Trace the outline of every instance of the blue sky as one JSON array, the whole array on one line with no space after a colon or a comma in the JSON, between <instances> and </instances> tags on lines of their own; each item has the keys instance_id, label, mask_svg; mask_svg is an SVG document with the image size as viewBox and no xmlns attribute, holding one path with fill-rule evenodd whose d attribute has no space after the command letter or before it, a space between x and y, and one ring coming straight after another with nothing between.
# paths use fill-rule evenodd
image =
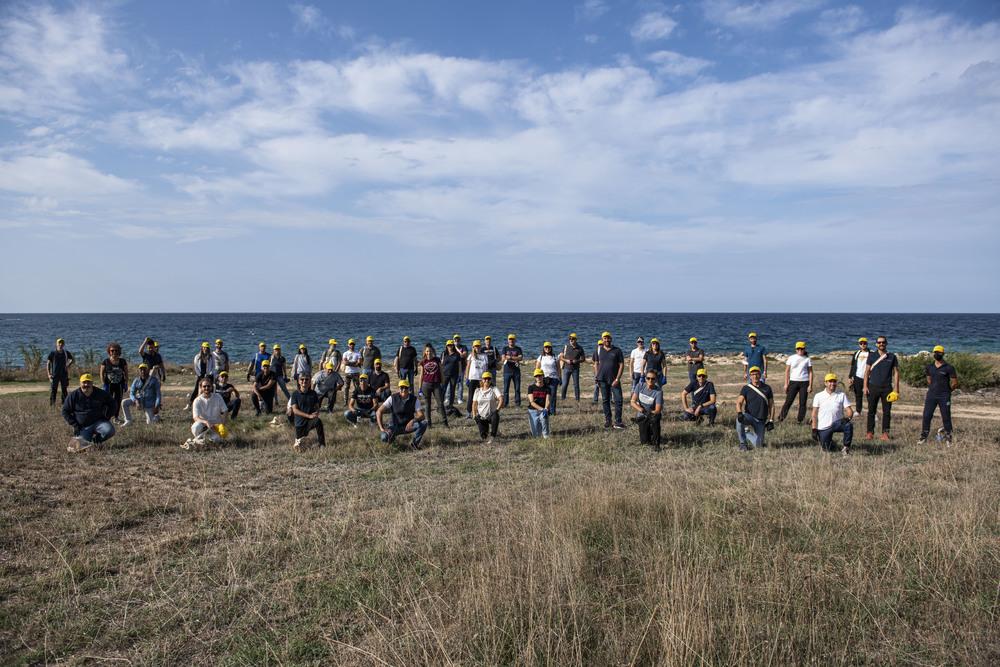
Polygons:
<instances>
[{"instance_id":1,"label":"blue sky","mask_svg":"<svg viewBox=\"0 0 1000 667\"><path fill-rule=\"evenodd\" d=\"M993 2L836 2L829 0L580 1L576 2L200 2L0 3L0 230L5 240L0 272L0 311L540 311L1000 311L1000 4Z\"/></svg>"}]
</instances>

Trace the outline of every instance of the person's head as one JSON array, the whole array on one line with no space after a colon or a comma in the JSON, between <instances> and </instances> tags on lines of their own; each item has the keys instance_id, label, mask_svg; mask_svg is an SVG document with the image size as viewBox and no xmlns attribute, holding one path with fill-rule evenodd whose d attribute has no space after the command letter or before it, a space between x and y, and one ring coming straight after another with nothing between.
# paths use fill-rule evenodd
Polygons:
<instances>
[{"instance_id":1,"label":"person's head","mask_svg":"<svg viewBox=\"0 0 1000 667\"><path fill-rule=\"evenodd\" d=\"M887 349L887 338L884 336L879 336L876 341L876 346L879 351L883 351Z\"/></svg>"},{"instance_id":2,"label":"person's head","mask_svg":"<svg viewBox=\"0 0 1000 667\"><path fill-rule=\"evenodd\" d=\"M56 340L56 349L60 351L64 350L65 343L64 339L60 338Z\"/></svg>"},{"instance_id":3,"label":"person's head","mask_svg":"<svg viewBox=\"0 0 1000 667\"><path fill-rule=\"evenodd\" d=\"M752 366L749 370L749 376L753 384L758 384L760 380L761 374L761 369L757 366Z\"/></svg>"},{"instance_id":4,"label":"person's head","mask_svg":"<svg viewBox=\"0 0 1000 667\"><path fill-rule=\"evenodd\" d=\"M456 347L461 344L461 336L459 333L455 333L454 335L453 333L452 339L455 341Z\"/></svg>"},{"instance_id":5,"label":"person's head","mask_svg":"<svg viewBox=\"0 0 1000 667\"><path fill-rule=\"evenodd\" d=\"M696 349L698 344L698 340L696 337L693 337L689 338L689 345L691 349Z\"/></svg>"},{"instance_id":6,"label":"person's head","mask_svg":"<svg viewBox=\"0 0 1000 667\"><path fill-rule=\"evenodd\" d=\"M475 340L472 345L474 353L478 354L481 350L481 341L479 340Z\"/></svg>"},{"instance_id":7,"label":"person's head","mask_svg":"<svg viewBox=\"0 0 1000 667\"><path fill-rule=\"evenodd\" d=\"M121 355L121 348L120 344L116 342L111 342L107 348L107 352L110 358L115 359Z\"/></svg>"},{"instance_id":8,"label":"person's head","mask_svg":"<svg viewBox=\"0 0 1000 667\"><path fill-rule=\"evenodd\" d=\"M258 348L259 352L263 353L266 352L266 343L262 341L258 343Z\"/></svg>"},{"instance_id":9,"label":"person's head","mask_svg":"<svg viewBox=\"0 0 1000 667\"><path fill-rule=\"evenodd\" d=\"M636 347L640 349L644 347L644 339L642 336L638 336L636 340Z\"/></svg>"},{"instance_id":10,"label":"person's head","mask_svg":"<svg viewBox=\"0 0 1000 667\"><path fill-rule=\"evenodd\" d=\"M944 355L945 351L943 346L937 344L933 349L932 353L935 360L940 361L944 360Z\"/></svg>"},{"instance_id":11,"label":"person's head","mask_svg":"<svg viewBox=\"0 0 1000 667\"><path fill-rule=\"evenodd\" d=\"M540 386L544 384L544 372L540 369L535 369L533 373L533 377L535 384Z\"/></svg>"},{"instance_id":12,"label":"person's head","mask_svg":"<svg viewBox=\"0 0 1000 667\"><path fill-rule=\"evenodd\" d=\"M300 344L298 347L298 352L301 354L306 354L308 353L307 348L304 344Z\"/></svg>"},{"instance_id":13,"label":"person's head","mask_svg":"<svg viewBox=\"0 0 1000 667\"><path fill-rule=\"evenodd\" d=\"M275 356L280 356L281 354L281 346L278 344L274 344L272 348L272 355Z\"/></svg>"},{"instance_id":14,"label":"person's head","mask_svg":"<svg viewBox=\"0 0 1000 667\"><path fill-rule=\"evenodd\" d=\"M485 335L483 341L484 339L485 347L488 348L492 348L492 339L491 335Z\"/></svg>"},{"instance_id":15,"label":"person's head","mask_svg":"<svg viewBox=\"0 0 1000 667\"><path fill-rule=\"evenodd\" d=\"M838 376L834 373L827 373L824 378L825 391L832 393L836 390L838 383Z\"/></svg>"},{"instance_id":16,"label":"person's head","mask_svg":"<svg viewBox=\"0 0 1000 667\"><path fill-rule=\"evenodd\" d=\"M81 390L86 396L90 396L94 390L93 377L90 373L85 373L80 376L80 386Z\"/></svg>"},{"instance_id":17,"label":"person's head","mask_svg":"<svg viewBox=\"0 0 1000 667\"><path fill-rule=\"evenodd\" d=\"M368 373L362 373L359 377L359 382L362 389L367 389L369 385L370 381Z\"/></svg>"},{"instance_id":18,"label":"person's head","mask_svg":"<svg viewBox=\"0 0 1000 667\"><path fill-rule=\"evenodd\" d=\"M408 336L404 336L402 340L403 347L404 346L410 346L411 342L411 338Z\"/></svg>"},{"instance_id":19,"label":"person's head","mask_svg":"<svg viewBox=\"0 0 1000 667\"><path fill-rule=\"evenodd\" d=\"M308 390L311 383L311 379L308 374L300 374L297 379L297 383L300 391Z\"/></svg>"},{"instance_id":20,"label":"person's head","mask_svg":"<svg viewBox=\"0 0 1000 667\"><path fill-rule=\"evenodd\" d=\"M330 340L329 338L328 345L331 347L336 347L338 343L336 339L335 338L331 338Z\"/></svg>"},{"instance_id":21,"label":"person's head","mask_svg":"<svg viewBox=\"0 0 1000 667\"><path fill-rule=\"evenodd\" d=\"M157 341L153 341L152 345L154 349L154 351L158 352L160 346L158 342Z\"/></svg>"},{"instance_id":22,"label":"person's head","mask_svg":"<svg viewBox=\"0 0 1000 667\"><path fill-rule=\"evenodd\" d=\"M216 349L220 350L224 347L224 343L222 339L216 339L215 341L215 345Z\"/></svg>"},{"instance_id":23,"label":"person's head","mask_svg":"<svg viewBox=\"0 0 1000 667\"><path fill-rule=\"evenodd\" d=\"M653 371L647 371L645 374L645 378L646 384L648 388L653 388L656 384L658 380L658 375Z\"/></svg>"},{"instance_id":24,"label":"person's head","mask_svg":"<svg viewBox=\"0 0 1000 667\"><path fill-rule=\"evenodd\" d=\"M708 373L703 367L696 372L696 379L699 385L703 385L707 381Z\"/></svg>"},{"instance_id":25,"label":"person's head","mask_svg":"<svg viewBox=\"0 0 1000 667\"><path fill-rule=\"evenodd\" d=\"M211 347L207 341L203 341L200 347L200 353L203 357L210 353Z\"/></svg>"},{"instance_id":26,"label":"person's head","mask_svg":"<svg viewBox=\"0 0 1000 667\"><path fill-rule=\"evenodd\" d=\"M654 337L650 340L650 345L654 352L658 352L660 348L660 343L659 339Z\"/></svg>"},{"instance_id":27,"label":"person's head","mask_svg":"<svg viewBox=\"0 0 1000 667\"><path fill-rule=\"evenodd\" d=\"M517 339L516 335L512 333L508 335L507 340L507 344L512 347L516 345Z\"/></svg>"},{"instance_id":28,"label":"person's head","mask_svg":"<svg viewBox=\"0 0 1000 667\"><path fill-rule=\"evenodd\" d=\"M481 384L488 385L492 383L492 372L487 371L482 374L481 380Z\"/></svg>"},{"instance_id":29,"label":"person's head","mask_svg":"<svg viewBox=\"0 0 1000 667\"><path fill-rule=\"evenodd\" d=\"M612 335L609 331L604 331L601 336L601 342L606 346L610 346L612 342Z\"/></svg>"},{"instance_id":30,"label":"person's head","mask_svg":"<svg viewBox=\"0 0 1000 667\"><path fill-rule=\"evenodd\" d=\"M366 337L365 341L365 345L369 347L373 346L374 342L374 337L370 335Z\"/></svg>"},{"instance_id":31,"label":"person's head","mask_svg":"<svg viewBox=\"0 0 1000 667\"><path fill-rule=\"evenodd\" d=\"M748 339L751 346L755 346L757 344L758 338L756 332L750 332L748 335Z\"/></svg>"},{"instance_id":32,"label":"person's head","mask_svg":"<svg viewBox=\"0 0 1000 667\"><path fill-rule=\"evenodd\" d=\"M401 379L398 383L398 389L401 396L405 397L409 396L410 390L410 382L406 379Z\"/></svg>"},{"instance_id":33,"label":"person's head","mask_svg":"<svg viewBox=\"0 0 1000 667\"><path fill-rule=\"evenodd\" d=\"M266 373L270 371L270 361L265 359L261 362L260 367L261 367L261 371Z\"/></svg>"},{"instance_id":34,"label":"person's head","mask_svg":"<svg viewBox=\"0 0 1000 667\"><path fill-rule=\"evenodd\" d=\"M228 371L221 371L219 374L219 382L224 385L228 384L229 375Z\"/></svg>"},{"instance_id":35,"label":"person's head","mask_svg":"<svg viewBox=\"0 0 1000 667\"><path fill-rule=\"evenodd\" d=\"M333 372L335 368L335 365L331 362L327 362L324 367L327 372Z\"/></svg>"},{"instance_id":36,"label":"person's head","mask_svg":"<svg viewBox=\"0 0 1000 667\"><path fill-rule=\"evenodd\" d=\"M455 351L455 343L453 339L447 340L445 345L447 354L453 354Z\"/></svg>"},{"instance_id":37,"label":"person's head","mask_svg":"<svg viewBox=\"0 0 1000 667\"><path fill-rule=\"evenodd\" d=\"M207 378L202 378L199 382L199 390L201 395L206 396L210 395L214 391L214 387L213 383L211 379L206 377Z\"/></svg>"},{"instance_id":38,"label":"person's head","mask_svg":"<svg viewBox=\"0 0 1000 667\"><path fill-rule=\"evenodd\" d=\"M148 378L149 374L149 366L145 363L141 363L138 367L138 372L141 379L144 380Z\"/></svg>"},{"instance_id":39,"label":"person's head","mask_svg":"<svg viewBox=\"0 0 1000 667\"><path fill-rule=\"evenodd\" d=\"M863 350L867 350L868 348L868 339L865 337L860 337L857 342L858 342L859 348Z\"/></svg>"},{"instance_id":40,"label":"person's head","mask_svg":"<svg viewBox=\"0 0 1000 667\"><path fill-rule=\"evenodd\" d=\"M543 355L553 355L553 344L549 341L544 341L542 349Z\"/></svg>"},{"instance_id":41,"label":"person's head","mask_svg":"<svg viewBox=\"0 0 1000 667\"><path fill-rule=\"evenodd\" d=\"M377 358L373 360L374 369L377 371L381 371L382 366L382 362L380 358Z\"/></svg>"},{"instance_id":42,"label":"person's head","mask_svg":"<svg viewBox=\"0 0 1000 667\"><path fill-rule=\"evenodd\" d=\"M570 333L568 337L569 343L574 346L577 342L578 338L576 333Z\"/></svg>"},{"instance_id":43,"label":"person's head","mask_svg":"<svg viewBox=\"0 0 1000 667\"><path fill-rule=\"evenodd\" d=\"M425 359L431 359L436 356L436 352L433 346L430 342L426 342L424 348L423 355Z\"/></svg>"},{"instance_id":44,"label":"person's head","mask_svg":"<svg viewBox=\"0 0 1000 667\"><path fill-rule=\"evenodd\" d=\"M802 356L806 356L807 352L806 347L806 343L803 341L797 341L795 348L796 354Z\"/></svg>"},{"instance_id":45,"label":"person's head","mask_svg":"<svg viewBox=\"0 0 1000 667\"><path fill-rule=\"evenodd\" d=\"M356 344L354 339L352 338L348 340L348 346L350 350L354 350L355 344Z\"/></svg>"}]
</instances>

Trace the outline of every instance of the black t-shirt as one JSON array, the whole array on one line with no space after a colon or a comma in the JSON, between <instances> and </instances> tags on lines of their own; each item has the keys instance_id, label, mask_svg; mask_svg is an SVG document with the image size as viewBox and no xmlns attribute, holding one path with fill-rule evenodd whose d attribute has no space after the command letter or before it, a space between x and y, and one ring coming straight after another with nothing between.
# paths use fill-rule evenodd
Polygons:
<instances>
[{"instance_id":1,"label":"black t-shirt","mask_svg":"<svg viewBox=\"0 0 1000 667\"><path fill-rule=\"evenodd\" d=\"M399 368L401 370L415 370L417 354L417 349L411 345L409 346L401 346L397 352Z\"/></svg>"},{"instance_id":2,"label":"black t-shirt","mask_svg":"<svg viewBox=\"0 0 1000 667\"><path fill-rule=\"evenodd\" d=\"M644 356L646 363L646 370L654 370L658 372L662 372L663 364L664 366L665 355L663 351L655 352L651 349L646 351Z\"/></svg>"},{"instance_id":3,"label":"black t-shirt","mask_svg":"<svg viewBox=\"0 0 1000 667\"><path fill-rule=\"evenodd\" d=\"M441 358L441 364L442 374L444 378L456 377L460 374L461 360L461 355L457 352L448 355L447 351Z\"/></svg>"},{"instance_id":4,"label":"black t-shirt","mask_svg":"<svg viewBox=\"0 0 1000 667\"><path fill-rule=\"evenodd\" d=\"M950 379L957 378L955 368L946 362L939 367L932 363L927 365L926 370L926 374L931 380L928 390L928 395L950 395L951 391Z\"/></svg>"},{"instance_id":5,"label":"black t-shirt","mask_svg":"<svg viewBox=\"0 0 1000 667\"><path fill-rule=\"evenodd\" d=\"M305 413L311 414L319 411L320 397L312 388L303 392L298 390L294 391L291 395L291 404L296 407L301 411ZM308 418L295 415L294 421L297 427L305 426L308 422Z\"/></svg>"},{"instance_id":6,"label":"black t-shirt","mask_svg":"<svg viewBox=\"0 0 1000 667\"><path fill-rule=\"evenodd\" d=\"M769 415L769 402L773 402L773 393L770 387L766 384L762 382L755 388L767 396L767 401L763 398L749 385L744 385L740 393L746 401L744 411L759 420L766 420Z\"/></svg>"},{"instance_id":7,"label":"black t-shirt","mask_svg":"<svg viewBox=\"0 0 1000 667\"><path fill-rule=\"evenodd\" d=\"M51 365L51 372L54 377L61 377L68 374L68 361L73 359L73 355L64 349L62 352L55 350L51 351L48 360Z\"/></svg>"},{"instance_id":8,"label":"black t-shirt","mask_svg":"<svg viewBox=\"0 0 1000 667\"><path fill-rule=\"evenodd\" d=\"M570 365L575 366L579 365L585 358L586 354L582 347L578 345L575 346L567 344L564 349L563 354L564 358Z\"/></svg>"},{"instance_id":9,"label":"black t-shirt","mask_svg":"<svg viewBox=\"0 0 1000 667\"><path fill-rule=\"evenodd\" d=\"M283 355L275 354L271 356L270 362L270 368L271 372L284 378L285 372L286 359Z\"/></svg>"},{"instance_id":10,"label":"black t-shirt","mask_svg":"<svg viewBox=\"0 0 1000 667\"><path fill-rule=\"evenodd\" d=\"M503 348L502 353L505 357L509 354L516 356L523 356L523 351L521 347L516 345L508 345ZM518 362L514 362L509 360L505 360L504 365L512 369L518 367Z\"/></svg>"},{"instance_id":11,"label":"black t-shirt","mask_svg":"<svg viewBox=\"0 0 1000 667\"><path fill-rule=\"evenodd\" d=\"M610 349L606 349L603 345L597 349L598 365L598 369L595 378L596 380L610 383L616 379L618 366L624 364L624 358L622 350L616 346L612 345Z\"/></svg>"},{"instance_id":12,"label":"black t-shirt","mask_svg":"<svg viewBox=\"0 0 1000 667\"><path fill-rule=\"evenodd\" d=\"M497 369L500 356L500 352L497 347L492 345L488 347L484 347L483 351L487 357L487 370L496 371Z\"/></svg>"},{"instance_id":13,"label":"black t-shirt","mask_svg":"<svg viewBox=\"0 0 1000 667\"><path fill-rule=\"evenodd\" d=\"M215 392L221 395L224 401L228 405L231 401L233 392L236 388L230 383L224 383L216 382L215 387Z\"/></svg>"},{"instance_id":14,"label":"black t-shirt","mask_svg":"<svg viewBox=\"0 0 1000 667\"><path fill-rule=\"evenodd\" d=\"M146 351L141 355L144 363L151 369L157 366L163 366L163 361L162 356L157 352Z\"/></svg>"},{"instance_id":15,"label":"black t-shirt","mask_svg":"<svg viewBox=\"0 0 1000 667\"><path fill-rule=\"evenodd\" d=\"M390 379L388 374L382 371L372 371L369 376L369 382L374 390L380 390L389 385Z\"/></svg>"},{"instance_id":16,"label":"black t-shirt","mask_svg":"<svg viewBox=\"0 0 1000 667\"><path fill-rule=\"evenodd\" d=\"M355 403L355 408L360 410L369 411L373 409L375 404L376 396L375 390L370 385L368 389L362 389L360 388L353 390L352 397Z\"/></svg>"},{"instance_id":17,"label":"black t-shirt","mask_svg":"<svg viewBox=\"0 0 1000 667\"><path fill-rule=\"evenodd\" d=\"M125 384L125 379L127 371L127 363L124 358L120 358L117 365L112 364L110 358L106 358L103 362L104 368L104 375L109 385L121 385Z\"/></svg>"},{"instance_id":18,"label":"black t-shirt","mask_svg":"<svg viewBox=\"0 0 1000 667\"><path fill-rule=\"evenodd\" d=\"M890 352L879 362L880 356L878 352L871 352L869 356L869 365L870 369L868 382L869 386L886 387L892 385L892 371L898 367L898 359L895 354Z\"/></svg>"},{"instance_id":19,"label":"black t-shirt","mask_svg":"<svg viewBox=\"0 0 1000 667\"><path fill-rule=\"evenodd\" d=\"M277 377L273 371L267 370L269 371L260 371L256 374L255 381L255 385L259 391L268 383L275 379ZM276 390L276 384L266 391L273 392Z\"/></svg>"},{"instance_id":20,"label":"black t-shirt","mask_svg":"<svg viewBox=\"0 0 1000 667\"><path fill-rule=\"evenodd\" d=\"M361 350L362 368L369 369L374 368L374 360L383 358L379 347L374 345L370 348L366 345Z\"/></svg>"},{"instance_id":21,"label":"black t-shirt","mask_svg":"<svg viewBox=\"0 0 1000 667\"><path fill-rule=\"evenodd\" d=\"M546 403L546 398L550 393L549 387L545 384L539 386L532 382L529 386L527 392L529 396L529 400L533 400L539 406L544 407Z\"/></svg>"},{"instance_id":22,"label":"black t-shirt","mask_svg":"<svg viewBox=\"0 0 1000 667\"><path fill-rule=\"evenodd\" d=\"M703 388L699 387L697 381L693 381L686 386L685 391L688 393L691 407L697 406L707 402L716 391L713 383L709 381L706 382Z\"/></svg>"}]
</instances>

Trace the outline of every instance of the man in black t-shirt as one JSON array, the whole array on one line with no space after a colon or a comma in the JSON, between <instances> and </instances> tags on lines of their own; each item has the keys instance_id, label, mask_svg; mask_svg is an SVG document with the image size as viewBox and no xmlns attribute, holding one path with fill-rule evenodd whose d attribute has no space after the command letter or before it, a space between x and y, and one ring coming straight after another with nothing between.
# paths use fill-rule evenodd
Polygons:
<instances>
[{"instance_id":1,"label":"man in black t-shirt","mask_svg":"<svg viewBox=\"0 0 1000 667\"><path fill-rule=\"evenodd\" d=\"M356 428L360 417L370 420L370 422L375 423L375 409L377 397L376 393L372 387L367 374L361 373L358 387L354 390L350 399L348 410L344 412L344 418Z\"/></svg>"},{"instance_id":2,"label":"man in black t-shirt","mask_svg":"<svg viewBox=\"0 0 1000 667\"><path fill-rule=\"evenodd\" d=\"M374 337L370 335L366 337L364 348L360 350L361 356L361 364L362 372L369 374L370 377L375 367L375 360L383 358L380 348L374 344Z\"/></svg>"},{"instance_id":3,"label":"man in black t-shirt","mask_svg":"<svg viewBox=\"0 0 1000 667\"><path fill-rule=\"evenodd\" d=\"M761 381L761 369L757 366L750 366L748 372L749 380L748 384L743 386L737 400L737 421L736 428L739 441L739 447L740 451L746 451L751 447L766 447L765 438L765 433L773 428L774 404L772 389L766 384Z\"/></svg>"},{"instance_id":4,"label":"man in black t-shirt","mask_svg":"<svg viewBox=\"0 0 1000 667\"><path fill-rule=\"evenodd\" d=\"M291 393L290 401L291 411L294 418L295 440L293 447L296 451L300 450L304 439L311 430L316 432L319 447L325 447L324 427L319 415L320 396L311 388L311 378L307 373L297 377L298 390Z\"/></svg>"},{"instance_id":5,"label":"man in black t-shirt","mask_svg":"<svg viewBox=\"0 0 1000 667\"><path fill-rule=\"evenodd\" d=\"M892 403L889 399L890 393L894 393L897 399L899 392L899 362L895 354L887 351L887 337L879 336L876 341L876 351L869 353L868 364L864 378L864 392L868 398L868 411L866 440L873 440L877 409L881 402L882 416L882 427L881 440L886 441L890 440L891 412Z\"/></svg>"},{"instance_id":6,"label":"man in black t-shirt","mask_svg":"<svg viewBox=\"0 0 1000 667\"><path fill-rule=\"evenodd\" d=\"M622 419L622 412L623 398L620 380L624 367L624 355L620 348L612 344L612 336L610 332L604 331L601 338L602 342L595 355L596 359L594 365L595 382L600 388L602 399L602 406L605 418L605 428L625 429ZM612 415L611 406L614 402L614 422L612 425Z\"/></svg>"},{"instance_id":7,"label":"man in black t-shirt","mask_svg":"<svg viewBox=\"0 0 1000 667\"><path fill-rule=\"evenodd\" d=\"M568 342L560 355L562 388L561 397L564 401L567 396L569 378L572 378L574 383L574 393L577 403L579 403L580 397L580 386L579 382L580 368L586 358L586 354L583 348L578 344L576 332L569 334Z\"/></svg>"},{"instance_id":8,"label":"man in black t-shirt","mask_svg":"<svg viewBox=\"0 0 1000 667\"><path fill-rule=\"evenodd\" d=\"M373 369L369 376L369 382L376 395L377 401L383 401L391 395L390 376L382 370L382 364L381 359L375 359L373 363Z\"/></svg>"},{"instance_id":9,"label":"man in black t-shirt","mask_svg":"<svg viewBox=\"0 0 1000 667\"><path fill-rule=\"evenodd\" d=\"M448 413L454 416L462 416L461 411L456 408L456 391L461 382L461 375L462 357L456 348L454 340L450 339L445 343L445 350L441 357L441 365L443 389L445 397L444 402Z\"/></svg>"},{"instance_id":10,"label":"man in black t-shirt","mask_svg":"<svg viewBox=\"0 0 1000 667\"><path fill-rule=\"evenodd\" d=\"M939 441L942 437L950 445L952 437L951 402L951 395L958 385L957 374L955 368L944 360L944 346L937 345L933 349L934 362L927 365L926 372L928 388L922 418L922 428L918 445L925 443L928 436L935 409L940 408L943 427L939 434Z\"/></svg>"},{"instance_id":11,"label":"man in black t-shirt","mask_svg":"<svg viewBox=\"0 0 1000 667\"><path fill-rule=\"evenodd\" d=\"M397 375L398 379L406 379L412 386L415 381L415 373L417 357L417 349L411 344L411 340L409 336L404 336L402 340L402 344L399 348L393 362L394 369Z\"/></svg>"},{"instance_id":12,"label":"man in black t-shirt","mask_svg":"<svg viewBox=\"0 0 1000 667\"><path fill-rule=\"evenodd\" d=\"M270 369L270 360L266 359L260 362L260 366L261 370L256 375L252 389L252 402L254 406L257 417L263 412L270 414L273 410L277 387L276 375Z\"/></svg>"},{"instance_id":13,"label":"man in black t-shirt","mask_svg":"<svg viewBox=\"0 0 1000 667\"><path fill-rule=\"evenodd\" d=\"M523 349L516 344L516 337L513 333L507 336L507 345L502 349L503 365L503 390L504 404L509 406L509 388L513 382L515 396L514 403L517 407L521 405L521 373L520 364L523 360Z\"/></svg>"},{"instance_id":14,"label":"man in black t-shirt","mask_svg":"<svg viewBox=\"0 0 1000 667\"><path fill-rule=\"evenodd\" d=\"M148 336L142 342L138 351L140 356L149 369L151 375L159 378L161 385L165 383L166 377L163 358L159 351L159 343Z\"/></svg>"},{"instance_id":15,"label":"man in black t-shirt","mask_svg":"<svg viewBox=\"0 0 1000 667\"><path fill-rule=\"evenodd\" d=\"M48 356L46 366L47 373L50 384L50 406L54 406L56 402L57 388L61 388L61 399L64 404L68 393L69 369L75 362L73 355L65 349L65 339L59 338L56 342L55 348Z\"/></svg>"},{"instance_id":16,"label":"man in black t-shirt","mask_svg":"<svg viewBox=\"0 0 1000 667\"><path fill-rule=\"evenodd\" d=\"M215 392L221 396L232 419L237 418L241 405L241 399L238 390L229 381L229 372L224 370L218 374L218 378L215 383Z\"/></svg>"},{"instance_id":17,"label":"man in black t-shirt","mask_svg":"<svg viewBox=\"0 0 1000 667\"><path fill-rule=\"evenodd\" d=\"M682 392L681 399L683 410L681 414L682 420L701 422L703 416L707 415L709 419L709 426L714 425L717 414L716 400L717 400L716 390L713 383L708 380L707 370L703 368L696 371L696 380L689 383Z\"/></svg>"}]
</instances>

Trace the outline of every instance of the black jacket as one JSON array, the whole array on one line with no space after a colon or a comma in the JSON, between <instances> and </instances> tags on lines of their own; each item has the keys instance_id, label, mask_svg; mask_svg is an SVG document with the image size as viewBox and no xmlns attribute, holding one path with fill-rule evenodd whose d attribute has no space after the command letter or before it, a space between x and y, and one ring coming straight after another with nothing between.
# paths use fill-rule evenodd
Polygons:
<instances>
[{"instance_id":1,"label":"black jacket","mask_svg":"<svg viewBox=\"0 0 1000 667\"><path fill-rule=\"evenodd\" d=\"M82 428L88 427L100 421L107 421L114 413L114 406L110 394L102 389L94 387L89 397L79 388L70 393L64 403L62 410L63 417L74 430L74 434L78 435Z\"/></svg>"}]
</instances>

